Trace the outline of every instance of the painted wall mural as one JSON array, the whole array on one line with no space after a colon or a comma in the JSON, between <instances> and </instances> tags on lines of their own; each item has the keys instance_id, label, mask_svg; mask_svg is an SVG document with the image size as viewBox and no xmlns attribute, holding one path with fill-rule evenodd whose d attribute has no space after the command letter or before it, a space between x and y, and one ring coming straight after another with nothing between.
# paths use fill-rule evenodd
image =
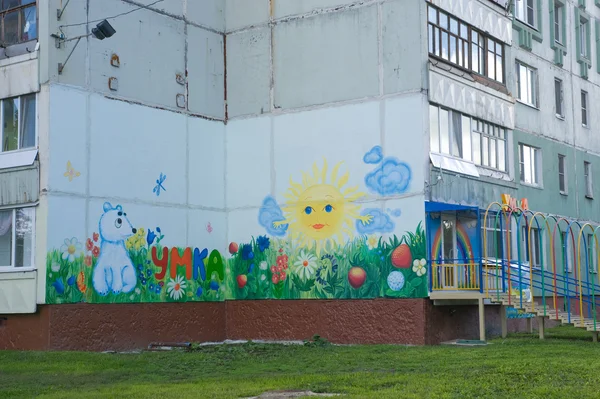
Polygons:
<instances>
[{"instance_id":1,"label":"painted wall mural","mask_svg":"<svg viewBox=\"0 0 600 399\"><path fill-rule=\"evenodd\" d=\"M47 254L47 303L125 303L148 302L215 301L229 299L329 299L389 297L394 298L427 297L426 237L421 223L415 226L399 226L397 220L402 214L402 208L381 206L381 199L393 198L408 192L411 182L411 167L397 158L384 156L382 148L376 145L364 155L362 164L374 167L363 176L365 191L349 182L354 181L342 163L330 165L326 160L312 165L312 169L301 173L299 179L290 178L287 189L278 203L278 196L266 195L258 211L258 223L265 231L243 242L231 242L226 251L201 247L168 247L163 245L165 234L160 227L143 227L136 224L135 215L128 215L123 206L104 202L99 216L97 231L81 240L75 237L65 239L64 244ZM154 190L157 197L164 188L165 175L161 173ZM213 226L206 221L198 227L212 234Z\"/></svg>"}]
</instances>

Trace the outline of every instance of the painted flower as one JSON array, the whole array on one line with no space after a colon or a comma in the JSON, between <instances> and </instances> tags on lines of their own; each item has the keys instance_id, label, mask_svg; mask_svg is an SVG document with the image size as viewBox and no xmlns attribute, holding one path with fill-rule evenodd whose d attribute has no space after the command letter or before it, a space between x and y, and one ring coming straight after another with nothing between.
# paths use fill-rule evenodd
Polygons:
<instances>
[{"instance_id":1,"label":"painted flower","mask_svg":"<svg viewBox=\"0 0 600 399\"><path fill-rule=\"evenodd\" d=\"M219 283L213 280L214 281L211 281L209 285L210 289L212 289L214 291L218 291L219 287Z\"/></svg>"},{"instance_id":2,"label":"painted flower","mask_svg":"<svg viewBox=\"0 0 600 399\"><path fill-rule=\"evenodd\" d=\"M91 251L93 249L94 245L93 241L89 238L86 241L86 249L87 251Z\"/></svg>"},{"instance_id":3,"label":"painted flower","mask_svg":"<svg viewBox=\"0 0 600 399\"><path fill-rule=\"evenodd\" d=\"M270 269L272 273L278 272L277 271L277 270L275 266L273 264Z\"/></svg>"},{"instance_id":4,"label":"painted flower","mask_svg":"<svg viewBox=\"0 0 600 399\"><path fill-rule=\"evenodd\" d=\"M196 292L196 296L198 297L202 297L203 293L203 289L202 287L198 287L198 288Z\"/></svg>"},{"instance_id":5,"label":"painted flower","mask_svg":"<svg viewBox=\"0 0 600 399\"><path fill-rule=\"evenodd\" d=\"M52 285L56 290L59 295L61 295L64 293L65 287L63 282L62 279L56 279Z\"/></svg>"},{"instance_id":6,"label":"painted flower","mask_svg":"<svg viewBox=\"0 0 600 399\"><path fill-rule=\"evenodd\" d=\"M161 280L158 284L161 288L164 287L164 282L162 281Z\"/></svg>"},{"instance_id":7,"label":"painted flower","mask_svg":"<svg viewBox=\"0 0 600 399\"><path fill-rule=\"evenodd\" d=\"M71 276L67 281L67 284L70 286L74 285L76 280L75 276Z\"/></svg>"},{"instance_id":8,"label":"painted flower","mask_svg":"<svg viewBox=\"0 0 600 399\"><path fill-rule=\"evenodd\" d=\"M367 238L366 243L368 247L369 250L371 250L375 249L378 245L378 240L376 236L372 235Z\"/></svg>"},{"instance_id":9,"label":"painted flower","mask_svg":"<svg viewBox=\"0 0 600 399\"><path fill-rule=\"evenodd\" d=\"M76 284L77 282L77 286L80 292L85 293L87 289L87 287L85 283L85 276L84 272L80 272L77 277Z\"/></svg>"},{"instance_id":10,"label":"painted flower","mask_svg":"<svg viewBox=\"0 0 600 399\"><path fill-rule=\"evenodd\" d=\"M152 275L152 270L148 269L146 269L146 273L147 277L151 277Z\"/></svg>"},{"instance_id":11,"label":"painted flower","mask_svg":"<svg viewBox=\"0 0 600 399\"><path fill-rule=\"evenodd\" d=\"M143 228L139 228L134 235L128 238L126 242L126 245L127 249L132 250L138 251L142 248L146 246L146 240L145 229Z\"/></svg>"},{"instance_id":12,"label":"painted flower","mask_svg":"<svg viewBox=\"0 0 600 399\"><path fill-rule=\"evenodd\" d=\"M182 276L176 276L176 279L171 279L167 284L167 292L172 299L178 300L183 297L185 293L185 289L187 285Z\"/></svg>"},{"instance_id":13,"label":"painted flower","mask_svg":"<svg viewBox=\"0 0 600 399\"><path fill-rule=\"evenodd\" d=\"M96 242L98 242L99 236L99 234L94 232L92 236L93 237L93 241Z\"/></svg>"},{"instance_id":14,"label":"painted flower","mask_svg":"<svg viewBox=\"0 0 600 399\"><path fill-rule=\"evenodd\" d=\"M251 263L248 269L248 272L249 274L252 273L255 267L255 264L253 263Z\"/></svg>"},{"instance_id":15,"label":"painted flower","mask_svg":"<svg viewBox=\"0 0 600 399\"><path fill-rule=\"evenodd\" d=\"M257 243L260 251L263 252L267 249L268 249L270 245L270 241L268 237L266 236L259 236L257 240Z\"/></svg>"},{"instance_id":16,"label":"painted flower","mask_svg":"<svg viewBox=\"0 0 600 399\"><path fill-rule=\"evenodd\" d=\"M150 247L154 242L157 236L156 235L151 229L148 229L148 231L146 239L147 245Z\"/></svg>"},{"instance_id":17,"label":"painted flower","mask_svg":"<svg viewBox=\"0 0 600 399\"><path fill-rule=\"evenodd\" d=\"M277 262L277 266L283 270L288 268L288 255L284 254L284 255L277 256L276 260Z\"/></svg>"},{"instance_id":18,"label":"painted flower","mask_svg":"<svg viewBox=\"0 0 600 399\"><path fill-rule=\"evenodd\" d=\"M325 279L329 269L332 273L336 273L338 269L338 265L337 258L332 255L328 254L322 256L320 260L320 265L317 269L316 274L316 281L322 285L326 285L327 283Z\"/></svg>"},{"instance_id":19,"label":"painted flower","mask_svg":"<svg viewBox=\"0 0 600 399\"><path fill-rule=\"evenodd\" d=\"M425 273L426 275L426 270L425 265L426 267L426 262L425 258L420 260L416 259L413 261L413 265L412 269L419 277L424 275Z\"/></svg>"},{"instance_id":20,"label":"painted flower","mask_svg":"<svg viewBox=\"0 0 600 399\"><path fill-rule=\"evenodd\" d=\"M274 284L278 284L279 282L279 278L277 274L273 274L272 277L272 283Z\"/></svg>"},{"instance_id":21,"label":"painted flower","mask_svg":"<svg viewBox=\"0 0 600 399\"><path fill-rule=\"evenodd\" d=\"M92 251L92 255L95 257L99 257L100 253L100 248L97 246L95 246Z\"/></svg>"},{"instance_id":22,"label":"painted flower","mask_svg":"<svg viewBox=\"0 0 600 399\"><path fill-rule=\"evenodd\" d=\"M62 257L63 260L67 260L70 264L71 263L82 254L82 245L78 241L77 238L65 239L64 243L61 247Z\"/></svg>"},{"instance_id":23,"label":"painted flower","mask_svg":"<svg viewBox=\"0 0 600 399\"><path fill-rule=\"evenodd\" d=\"M162 287L158 285L155 288L155 292L157 295L161 293Z\"/></svg>"},{"instance_id":24,"label":"painted flower","mask_svg":"<svg viewBox=\"0 0 600 399\"><path fill-rule=\"evenodd\" d=\"M267 280L266 279L266 275L262 274L264 275L261 275L261 281Z\"/></svg>"},{"instance_id":25,"label":"painted flower","mask_svg":"<svg viewBox=\"0 0 600 399\"><path fill-rule=\"evenodd\" d=\"M154 284L150 284L149 286L149 290L152 291L154 291L155 287Z\"/></svg>"},{"instance_id":26,"label":"painted flower","mask_svg":"<svg viewBox=\"0 0 600 399\"><path fill-rule=\"evenodd\" d=\"M141 271L143 270L143 266L142 264L138 264L137 267L138 270Z\"/></svg>"},{"instance_id":27,"label":"painted flower","mask_svg":"<svg viewBox=\"0 0 600 399\"><path fill-rule=\"evenodd\" d=\"M315 256L302 250L298 258L294 264L295 268L295 272L302 278L306 280L311 277L314 272L316 271L317 265ZM286 261L287 264L287 258Z\"/></svg>"},{"instance_id":28,"label":"painted flower","mask_svg":"<svg viewBox=\"0 0 600 399\"><path fill-rule=\"evenodd\" d=\"M260 270L264 270L263 271L268 269L268 265L266 261L261 261L259 265Z\"/></svg>"},{"instance_id":29,"label":"painted flower","mask_svg":"<svg viewBox=\"0 0 600 399\"><path fill-rule=\"evenodd\" d=\"M92 265L92 257L90 256L86 256L84 260L84 264L89 267L93 266Z\"/></svg>"},{"instance_id":30,"label":"painted flower","mask_svg":"<svg viewBox=\"0 0 600 399\"><path fill-rule=\"evenodd\" d=\"M56 262L52 262L51 269L54 272L59 272L60 268L60 264Z\"/></svg>"},{"instance_id":31,"label":"painted flower","mask_svg":"<svg viewBox=\"0 0 600 399\"><path fill-rule=\"evenodd\" d=\"M248 244L246 244L242 246L242 259L245 260L250 260L254 258L254 254L252 250L252 246Z\"/></svg>"},{"instance_id":32,"label":"painted flower","mask_svg":"<svg viewBox=\"0 0 600 399\"><path fill-rule=\"evenodd\" d=\"M140 288L136 288L135 291L135 293L139 295L141 292Z\"/></svg>"}]
</instances>

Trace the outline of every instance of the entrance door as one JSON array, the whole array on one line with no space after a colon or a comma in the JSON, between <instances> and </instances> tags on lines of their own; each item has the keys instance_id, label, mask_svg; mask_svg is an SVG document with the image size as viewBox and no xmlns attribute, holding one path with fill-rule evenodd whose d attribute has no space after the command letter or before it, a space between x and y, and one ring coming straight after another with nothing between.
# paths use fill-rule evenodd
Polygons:
<instances>
[{"instance_id":1,"label":"entrance door","mask_svg":"<svg viewBox=\"0 0 600 399\"><path fill-rule=\"evenodd\" d=\"M450 288L457 289L457 267L453 266L458 262L457 255L456 228L456 219L455 215L442 215L442 258L442 264L447 266L443 266L442 271L442 286L446 289Z\"/></svg>"}]
</instances>

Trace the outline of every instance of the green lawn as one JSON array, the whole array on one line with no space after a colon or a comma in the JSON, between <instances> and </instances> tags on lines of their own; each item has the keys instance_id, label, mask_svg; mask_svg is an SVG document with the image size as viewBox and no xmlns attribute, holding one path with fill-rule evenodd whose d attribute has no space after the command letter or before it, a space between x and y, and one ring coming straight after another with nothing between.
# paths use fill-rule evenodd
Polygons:
<instances>
[{"instance_id":1,"label":"green lawn","mask_svg":"<svg viewBox=\"0 0 600 399\"><path fill-rule=\"evenodd\" d=\"M0 352L0 398L15 397L103 397L239 398L257 395L268 390L295 389L340 393L353 398L469 398L473 397L508 398L597 398L600 394L600 344L591 343L591 336L568 327L559 327L549 331L547 340L541 341L528 334L515 335L505 340L497 339L482 347L435 346L431 347L375 346L339 346L323 345L291 346L250 344L199 348L189 353L163 352L148 352L141 354L113 354L66 352Z\"/></svg>"}]
</instances>

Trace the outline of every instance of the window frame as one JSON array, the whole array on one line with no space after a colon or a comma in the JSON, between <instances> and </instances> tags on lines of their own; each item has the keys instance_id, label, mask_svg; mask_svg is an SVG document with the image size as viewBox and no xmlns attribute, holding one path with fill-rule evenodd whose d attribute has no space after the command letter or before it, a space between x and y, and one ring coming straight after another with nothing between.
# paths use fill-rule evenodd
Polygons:
<instances>
[{"instance_id":1,"label":"window frame","mask_svg":"<svg viewBox=\"0 0 600 399\"><path fill-rule=\"evenodd\" d=\"M435 6L428 0L427 7L428 54L432 57L449 63L458 68L463 69L499 83L505 85L506 79L505 63L506 57L505 48L503 42L474 27L463 20L442 9ZM447 37L448 58L444 58L442 41L445 33ZM435 23L430 20L430 10L434 10L436 14ZM443 27L441 20L441 15L447 16L447 27ZM455 50L456 54L453 62L452 47L452 39L456 44ZM452 20L456 21L457 27L457 32L452 32ZM490 54L493 54L493 75L491 69L489 60ZM498 56L500 60L501 76L498 76ZM462 26L466 27L466 38L462 33ZM490 49L489 42L493 43L495 49ZM474 65L474 59L477 58L477 66ZM476 49L477 56L473 57ZM462 62L458 61L462 58Z\"/></svg>"},{"instance_id":2,"label":"window frame","mask_svg":"<svg viewBox=\"0 0 600 399\"><path fill-rule=\"evenodd\" d=\"M532 67L518 60L515 61L517 91L517 101L521 103L532 107L537 109L539 108L538 87L539 89L538 78L538 69ZM532 103L531 103L522 98L521 78L520 68L525 68L527 72L526 71L526 76L530 87L527 88L531 90Z\"/></svg>"},{"instance_id":3,"label":"window frame","mask_svg":"<svg viewBox=\"0 0 600 399\"><path fill-rule=\"evenodd\" d=\"M584 162L584 173L585 193L585 197L589 199L593 199L593 171L591 162L585 161Z\"/></svg>"},{"instance_id":4,"label":"window frame","mask_svg":"<svg viewBox=\"0 0 600 399\"><path fill-rule=\"evenodd\" d=\"M39 40L39 9L38 0L36 0L31 3L24 4L1 11L0 12L0 44L4 44L6 48L11 46ZM18 13L18 26L19 34L22 35L22 15L19 11L26 9L27 8L35 8L36 12L36 34L34 38L30 38L26 40L22 40L20 36L19 41L12 43L8 43L4 42L5 30L4 23L4 19L7 14L17 11ZM0 0L1 4L3 0Z\"/></svg>"},{"instance_id":5,"label":"window frame","mask_svg":"<svg viewBox=\"0 0 600 399\"><path fill-rule=\"evenodd\" d=\"M534 29L539 25L539 21L537 21L537 14L538 10L537 9L538 5L536 0L519 0L515 0L514 5L514 11L515 9L514 15L517 20L526 25ZM529 1L531 1L532 6L531 7L531 15L533 19L530 24L528 20L528 15ZM525 18L524 19L520 18L519 13L520 15L520 10L525 14L520 16Z\"/></svg>"},{"instance_id":6,"label":"window frame","mask_svg":"<svg viewBox=\"0 0 600 399\"><path fill-rule=\"evenodd\" d=\"M555 1L554 4L553 29L554 35L554 42L559 45L565 46L565 41L564 32L563 21L565 10L564 4Z\"/></svg>"},{"instance_id":7,"label":"window frame","mask_svg":"<svg viewBox=\"0 0 600 399\"><path fill-rule=\"evenodd\" d=\"M37 207L34 205L25 205L27 206L22 206L6 208L0 208L0 212L12 211L12 226L11 249L11 265L8 266L0 264L0 273L4 272L27 271L36 270L35 260L36 246L36 229ZM31 254L30 265L16 266L16 256L17 242L16 238L17 234L16 228L17 216L17 210L29 209L33 210L32 214L31 243Z\"/></svg>"},{"instance_id":8,"label":"window frame","mask_svg":"<svg viewBox=\"0 0 600 399\"><path fill-rule=\"evenodd\" d=\"M564 195L568 195L568 184L567 179L566 160L566 156L562 154L558 154L558 168L559 186L559 190L560 194ZM560 171L562 166L562 172Z\"/></svg>"},{"instance_id":9,"label":"window frame","mask_svg":"<svg viewBox=\"0 0 600 399\"><path fill-rule=\"evenodd\" d=\"M554 78L555 86L554 84L555 94L555 116L563 121L565 119L564 110L564 101L563 82L560 78ZM558 85L558 93L557 90L557 83ZM560 107L560 109L557 108Z\"/></svg>"},{"instance_id":10,"label":"window frame","mask_svg":"<svg viewBox=\"0 0 600 399\"><path fill-rule=\"evenodd\" d=\"M587 233L586 238L587 251L588 261L588 269L589 273L597 274L597 262L598 256L597 258L596 242L594 234ZM592 267L589 267L590 263Z\"/></svg>"},{"instance_id":11,"label":"window frame","mask_svg":"<svg viewBox=\"0 0 600 399\"><path fill-rule=\"evenodd\" d=\"M531 267L541 269L542 267L541 259L543 252L543 242L544 238L541 233L541 229L535 226L531 226L531 238L529 232L529 225L524 225L526 226L522 226L522 232L523 238L522 242L525 253L525 260L529 263ZM532 254L534 259L535 260L531 261L529 251L529 243L530 237L533 241L532 246Z\"/></svg>"},{"instance_id":12,"label":"window frame","mask_svg":"<svg viewBox=\"0 0 600 399\"><path fill-rule=\"evenodd\" d=\"M23 95L1 99L0 100L0 156L7 154L36 149L38 148L38 138L39 116L39 109L38 105L39 101L39 93L30 93ZM15 98L19 98L19 112L17 130L18 131L17 140L18 145L17 149L4 151L4 101L15 99ZM22 101L23 97L31 96L32 94L34 97L35 104L34 141L33 146L27 147L21 147L22 121L23 114Z\"/></svg>"},{"instance_id":13,"label":"window frame","mask_svg":"<svg viewBox=\"0 0 600 399\"><path fill-rule=\"evenodd\" d=\"M543 180L542 175L542 156L541 149L524 143L519 143L518 147L519 151L519 169L520 183L524 185L541 188ZM534 181L530 182L526 181L524 152L526 147L531 153L529 159L533 160L533 164L529 167L531 175Z\"/></svg>"},{"instance_id":14,"label":"window frame","mask_svg":"<svg viewBox=\"0 0 600 399\"><path fill-rule=\"evenodd\" d=\"M581 120L582 126L586 128L590 128L589 101L589 94L586 90L581 90Z\"/></svg>"},{"instance_id":15,"label":"window frame","mask_svg":"<svg viewBox=\"0 0 600 399\"><path fill-rule=\"evenodd\" d=\"M573 267L574 259L572 255L573 253L573 244L571 241L571 245L567 245L569 240L570 236L569 234L568 236L566 231L560 231L561 237L563 260L562 258L563 266L563 271L566 267L566 273L573 273Z\"/></svg>"}]
</instances>

